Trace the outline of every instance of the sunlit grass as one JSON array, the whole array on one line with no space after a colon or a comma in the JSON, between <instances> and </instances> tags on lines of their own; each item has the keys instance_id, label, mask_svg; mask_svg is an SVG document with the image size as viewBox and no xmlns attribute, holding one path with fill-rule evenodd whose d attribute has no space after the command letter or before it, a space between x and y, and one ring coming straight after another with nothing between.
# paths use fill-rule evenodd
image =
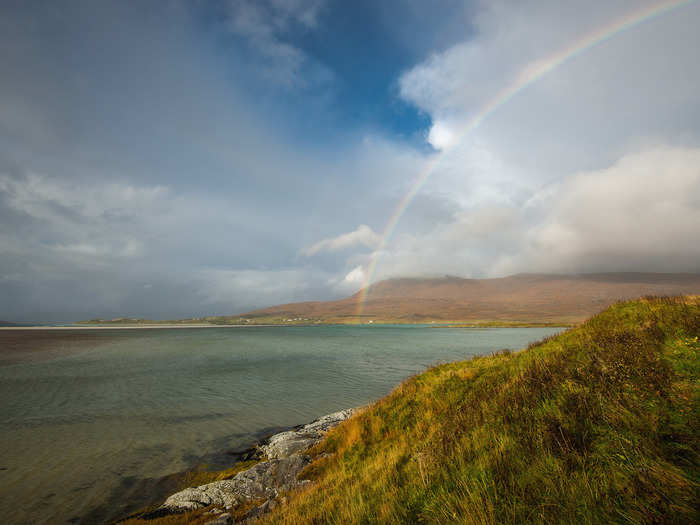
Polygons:
<instances>
[{"instance_id":1,"label":"sunlit grass","mask_svg":"<svg viewBox=\"0 0 700 525\"><path fill-rule=\"evenodd\" d=\"M647 299L617 304L578 327L516 353L506 352L436 367L401 384L394 392L334 430L312 453L320 458L302 473L316 482L308 489L291 497L289 503L266 518L266 523L494 523L689 523L698 521L699 495L698 441L700 436L698 394L700 311L697 298Z\"/></svg>"}]
</instances>

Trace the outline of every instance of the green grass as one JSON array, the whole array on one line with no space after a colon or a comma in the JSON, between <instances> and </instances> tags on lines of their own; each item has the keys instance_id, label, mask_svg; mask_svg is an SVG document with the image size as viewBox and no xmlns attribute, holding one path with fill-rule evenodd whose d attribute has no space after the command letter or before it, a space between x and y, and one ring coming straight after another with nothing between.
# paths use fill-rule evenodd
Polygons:
<instances>
[{"instance_id":1,"label":"green grass","mask_svg":"<svg viewBox=\"0 0 700 525\"><path fill-rule=\"evenodd\" d=\"M402 383L394 392L338 427L312 451L317 458L302 474L315 481L308 490L290 495L289 503L265 518L265 523L303 524L444 523L500 524L505 523L700 523L699 415L700 307L696 298L652 298L616 304L581 325L516 353L507 352L435 367Z\"/></svg>"}]
</instances>

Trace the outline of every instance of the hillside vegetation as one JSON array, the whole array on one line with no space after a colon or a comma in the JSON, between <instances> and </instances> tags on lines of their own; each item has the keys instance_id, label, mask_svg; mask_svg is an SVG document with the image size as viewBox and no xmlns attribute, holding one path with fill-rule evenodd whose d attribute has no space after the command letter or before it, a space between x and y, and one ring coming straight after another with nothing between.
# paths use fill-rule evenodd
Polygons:
<instances>
[{"instance_id":1,"label":"hillside vegetation","mask_svg":"<svg viewBox=\"0 0 700 525\"><path fill-rule=\"evenodd\" d=\"M303 474L315 482L309 489L289 496L289 502L265 518L264 523L286 524L447 523L698 523L700 469L698 463L699 427L700 305L697 297L668 299L652 298L616 304L576 328L517 353L505 351L492 356L437 366L402 383L394 392L335 429L312 452L316 459Z\"/></svg>"}]
</instances>

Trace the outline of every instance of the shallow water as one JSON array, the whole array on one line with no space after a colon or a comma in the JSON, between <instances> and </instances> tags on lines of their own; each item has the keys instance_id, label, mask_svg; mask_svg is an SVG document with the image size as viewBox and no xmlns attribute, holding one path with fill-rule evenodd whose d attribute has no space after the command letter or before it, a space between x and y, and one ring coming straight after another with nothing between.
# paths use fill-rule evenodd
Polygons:
<instances>
[{"instance_id":1,"label":"shallow water","mask_svg":"<svg viewBox=\"0 0 700 525\"><path fill-rule=\"evenodd\" d=\"M155 479L204 464L223 469L230 460L225 451L245 447L270 429L296 425L340 409L361 405L385 395L404 378L438 362L462 359L504 348L517 349L560 330L555 328L445 329L417 326L327 326L319 327L262 327L94 331L89 341L56 333L56 345L47 345L44 331L41 352L33 351L32 335L28 331L24 344L13 343L13 360L0 361L0 513L8 523L96 523L147 503L158 492ZM7 336L0 332L0 347Z\"/></svg>"}]
</instances>

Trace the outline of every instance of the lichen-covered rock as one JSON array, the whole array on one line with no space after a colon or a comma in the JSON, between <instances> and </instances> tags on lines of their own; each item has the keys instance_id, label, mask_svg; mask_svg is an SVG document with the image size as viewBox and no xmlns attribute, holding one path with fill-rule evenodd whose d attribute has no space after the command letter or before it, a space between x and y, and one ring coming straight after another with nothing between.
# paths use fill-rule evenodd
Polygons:
<instances>
[{"instance_id":1,"label":"lichen-covered rock","mask_svg":"<svg viewBox=\"0 0 700 525\"><path fill-rule=\"evenodd\" d=\"M263 453L270 459L276 459L288 457L292 455L306 450L320 441L326 432L351 416L354 411L353 409L347 409L335 413L324 416L298 429L280 433L272 436L269 440L267 444L260 447Z\"/></svg>"},{"instance_id":2,"label":"lichen-covered rock","mask_svg":"<svg viewBox=\"0 0 700 525\"><path fill-rule=\"evenodd\" d=\"M297 476L310 460L303 452L320 441L326 432L351 416L355 410L349 409L324 416L298 429L273 435L266 445L259 447L268 460L261 462L229 479L185 489L170 496L160 508L167 512L180 512L197 509L212 505L229 510L239 505L265 499L263 504L253 508L247 517L250 522L267 512L277 504L276 498L282 493L306 485L309 480L297 480ZM223 514L209 523L219 525L234 522L229 514Z\"/></svg>"},{"instance_id":3,"label":"lichen-covered rock","mask_svg":"<svg viewBox=\"0 0 700 525\"><path fill-rule=\"evenodd\" d=\"M269 443L260 447L265 455L269 458L281 458L288 457L293 454L306 450L318 442L318 435L313 432L307 433L300 431L288 431L274 435L270 438Z\"/></svg>"},{"instance_id":4,"label":"lichen-covered rock","mask_svg":"<svg viewBox=\"0 0 700 525\"><path fill-rule=\"evenodd\" d=\"M232 479L214 482L197 487L185 489L170 496L162 506L172 511L179 511L192 510L211 505L216 505L228 509L243 503L255 500L275 498L282 491L290 490L298 485L296 477L308 462L308 457L299 455L294 455L287 458L277 459L259 463L248 469L237 474Z\"/></svg>"}]
</instances>

